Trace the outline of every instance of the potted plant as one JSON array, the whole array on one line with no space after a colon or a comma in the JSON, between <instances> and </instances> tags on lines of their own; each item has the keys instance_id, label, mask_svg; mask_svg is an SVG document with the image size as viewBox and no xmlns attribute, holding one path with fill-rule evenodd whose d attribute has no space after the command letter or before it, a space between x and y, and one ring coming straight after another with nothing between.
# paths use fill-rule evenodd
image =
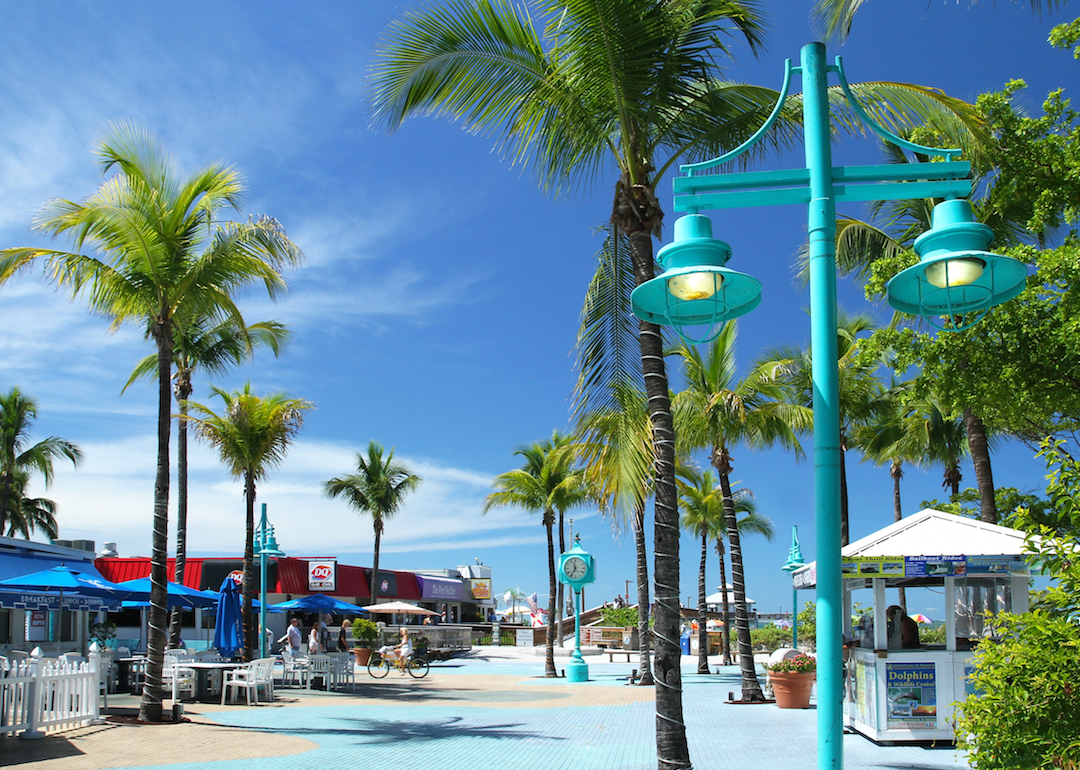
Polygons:
<instances>
[{"instance_id":1,"label":"potted plant","mask_svg":"<svg viewBox=\"0 0 1080 770\"><path fill-rule=\"evenodd\" d=\"M816 659L801 652L791 657L787 657L765 666L770 681L772 685L777 706L781 708L809 708L811 689L816 676Z\"/></svg>"},{"instance_id":2,"label":"potted plant","mask_svg":"<svg viewBox=\"0 0 1080 770\"><path fill-rule=\"evenodd\" d=\"M370 659L371 653L380 637L380 628L373 622L365 618L358 618L352 622L351 630L352 636L356 643L353 651L358 665L366 666Z\"/></svg>"}]
</instances>

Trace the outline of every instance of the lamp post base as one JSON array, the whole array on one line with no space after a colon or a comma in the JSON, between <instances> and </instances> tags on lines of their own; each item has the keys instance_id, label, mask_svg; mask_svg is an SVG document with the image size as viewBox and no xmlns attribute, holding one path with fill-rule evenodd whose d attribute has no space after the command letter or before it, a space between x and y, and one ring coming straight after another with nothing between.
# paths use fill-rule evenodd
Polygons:
<instances>
[{"instance_id":1,"label":"lamp post base","mask_svg":"<svg viewBox=\"0 0 1080 770\"><path fill-rule=\"evenodd\" d=\"M588 665L582 660L575 658L569 661L566 668L566 678L568 682L583 682L588 681L589 677L588 672Z\"/></svg>"}]
</instances>

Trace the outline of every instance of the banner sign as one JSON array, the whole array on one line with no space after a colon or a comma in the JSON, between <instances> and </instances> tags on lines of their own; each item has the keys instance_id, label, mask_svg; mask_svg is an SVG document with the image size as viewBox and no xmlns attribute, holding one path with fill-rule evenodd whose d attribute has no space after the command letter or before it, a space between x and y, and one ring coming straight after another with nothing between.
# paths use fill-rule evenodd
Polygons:
<instances>
[{"instance_id":1,"label":"banner sign","mask_svg":"<svg viewBox=\"0 0 1080 770\"><path fill-rule=\"evenodd\" d=\"M336 559L324 559L307 561L308 587L309 591L336 591Z\"/></svg>"},{"instance_id":2,"label":"banner sign","mask_svg":"<svg viewBox=\"0 0 1080 770\"><path fill-rule=\"evenodd\" d=\"M473 599L491 599L491 578L475 578L470 581Z\"/></svg>"},{"instance_id":3,"label":"banner sign","mask_svg":"<svg viewBox=\"0 0 1080 770\"><path fill-rule=\"evenodd\" d=\"M934 663L886 663L887 723L887 729L933 730L937 728L936 699L936 672Z\"/></svg>"},{"instance_id":4,"label":"banner sign","mask_svg":"<svg viewBox=\"0 0 1080 770\"><path fill-rule=\"evenodd\" d=\"M925 577L929 576L942 577L962 575L966 574L966 556L913 556L905 557L905 577Z\"/></svg>"},{"instance_id":5,"label":"banner sign","mask_svg":"<svg viewBox=\"0 0 1080 770\"><path fill-rule=\"evenodd\" d=\"M464 600L464 583L459 579L441 578L422 575L417 575L417 580L421 589L421 598L425 600L458 602ZM389 577L380 571L380 578Z\"/></svg>"},{"instance_id":6,"label":"banner sign","mask_svg":"<svg viewBox=\"0 0 1080 770\"><path fill-rule=\"evenodd\" d=\"M842 560L841 565L842 577L847 578L868 578L901 577L905 576L905 564L902 557L855 557Z\"/></svg>"},{"instance_id":7,"label":"banner sign","mask_svg":"<svg viewBox=\"0 0 1080 770\"><path fill-rule=\"evenodd\" d=\"M0 607L12 609L45 610L57 611L60 607L60 594L48 593L22 592L0 592ZM119 600L111 598L88 597L64 594L63 599L63 609L69 611L88 611L95 612L103 609L116 610L120 608Z\"/></svg>"}]
</instances>

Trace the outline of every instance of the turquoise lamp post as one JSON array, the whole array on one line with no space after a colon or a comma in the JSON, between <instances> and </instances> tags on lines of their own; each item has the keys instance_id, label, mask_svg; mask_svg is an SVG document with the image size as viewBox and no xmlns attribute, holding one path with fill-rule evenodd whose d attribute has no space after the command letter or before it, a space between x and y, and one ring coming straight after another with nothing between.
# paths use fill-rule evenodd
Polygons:
<instances>
[{"instance_id":1,"label":"turquoise lamp post","mask_svg":"<svg viewBox=\"0 0 1080 770\"><path fill-rule=\"evenodd\" d=\"M804 559L798 537L798 526L792 526L792 544L789 550L789 556L787 561L781 569L790 575L805 565ZM792 612L792 648L798 648L798 589L793 587Z\"/></svg>"},{"instance_id":2,"label":"turquoise lamp post","mask_svg":"<svg viewBox=\"0 0 1080 770\"><path fill-rule=\"evenodd\" d=\"M580 645L580 621L582 592L585 585L596 582L595 558L580 547L580 534L575 539L573 548L561 555L558 570L559 582L570 586L575 596L575 648L571 659L567 667L567 682L583 682L588 680L588 667L581 654Z\"/></svg>"},{"instance_id":3,"label":"turquoise lamp post","mask_svg":"<svg viewBox=\"0 0 1080 770\"><path fill-rule=\"evenodd\" d=\"M760 130L743 145L716 159L680 167L686 176L674 179L674 209L689 214L675 225L675 241L659 253L672 269L636 288L632 294L634 315L657 324L672 326L688 342L708 341L718 333L718 328L692 340L686 327L719 325L754 308L761 297L754 295L756 280L725 268L731 248L713 237L700 210L804 203L808 209L812 368L814 400L815 544L817 565L818 769L841 770L843 765L842 606L840 515L840 461L836 319L835 219L837 202L931 198L946 198L934 211L934 227L915 244L923 261L895 277L888 287L889 302L900 311L932 317L950 315L950 328L964 328L979 319L967 317L1012 298L1023 289L1027 267L1014 260L987 252L988 230L972 220L970 205L959 199L971 193L970 164L956 160L961 151L922 147L897 137L873 121L852 96L840 57L827 66L824 45L813 42L802 49L800 67L788 61L778 103ZM853 112L876 134L906 150L944 157L942 163L833 167L830 147L829 74L835 74ZM722 174L712 170L738 157L762 138L780 115L794 73L802 78L805 169Z\"/></svg>"},{"instance_id":4,"label":"turquoise lamp post","mask_svg":"<svg viewBox=\"0 0 1080 770\"><path fill-rule=\"evenodd\" d=\"M257 553L260 559L260 603L259 618L260 658L268 657L267 641L265 632L266 624L267 589L267 561L269 556L285 556L284 552L279 549L274 532L273 527L268 525L267 514L267 506L264 502L261 507L261 521L256 535L259 543L259 549Z\"/></svg>"}]
</instances>

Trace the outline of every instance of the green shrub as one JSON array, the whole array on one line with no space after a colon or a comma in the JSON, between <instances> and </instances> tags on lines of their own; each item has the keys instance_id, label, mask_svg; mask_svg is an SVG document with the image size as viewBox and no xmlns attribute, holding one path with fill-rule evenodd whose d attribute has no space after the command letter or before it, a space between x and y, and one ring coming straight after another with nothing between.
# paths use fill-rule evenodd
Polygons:
<instances>
[{"instance_id":1,"label":"green shrub","mask_svg":"<svg viewBox=\"0 0 1080 770\"><path fill-rule=\"evenodd\" d=\"M376 623L365 618L358 618L353 621L351 628L352 637L358 642L358 646L366 648L372 649L376 646L376 642L380 636L380 630Z\"/></svg>"},{"instance_id":2,"label":"green shrub","mask_svg":"<svg viewBox=\"0 0 1080 770\"><path fill-rule=\"evenodd\" d=\"M784 629L771 624L763 627L750 630L751 646L753 650L765 649L771 652L783 647L790 647L792 639L792 633L790 629Z\"/></svg>"},{"instance_id":3,"label":"green shrub","mask_svg":"<svg viewBox=\"0 0 1080 770\"><path fill-rule=\"evenodd\" d=\"M637 608L629 607L618 608L609 607L600 609L601 623L604 626L623 627L638 626L638 613Z\"/></svg>"},{"instance_id":4,"label":"green shrub","mask_svg":"<svg viewBox=\"0 0 1080 770\"><path fill-rule=\"evenodd\" d=\"M1080 627L1066 620L1040 611L1020 616L999 615L994 620L1002 632L1002 642L980 644L975 655L975 669L971 679L976 693L962 702L956 729L958 746L968 751L971 764L979 770L1080 770Z\"/></svg>"}]
</instances>

